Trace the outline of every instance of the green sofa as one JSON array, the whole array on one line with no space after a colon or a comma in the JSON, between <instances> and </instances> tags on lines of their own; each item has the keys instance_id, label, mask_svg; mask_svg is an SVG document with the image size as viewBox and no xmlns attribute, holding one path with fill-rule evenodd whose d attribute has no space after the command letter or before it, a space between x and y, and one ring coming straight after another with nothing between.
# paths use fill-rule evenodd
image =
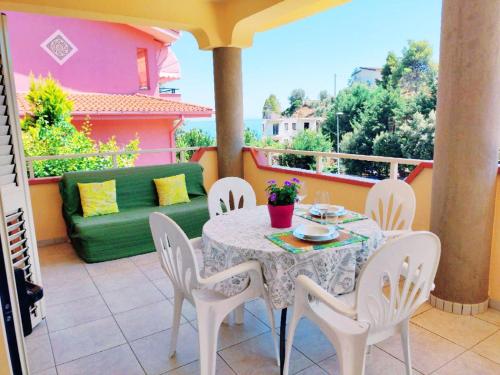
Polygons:
<instances>
[{"instance_id":1,"label":"green sofa","mask_svg":"<svg viewBox=\"0 0 500 375\"><path fill-rule=\"evenodd\" d=\"M64 174L59 185L63 203L63 214L67 227L68 235L78 255L85 261L90 263L111 260L154 251L154 246L149 226L149 214L156 211L162 212L173 219L186 233L190 239L201 235L203 225L209 218L206 189L204 189L202 167L195 163L175 164L126 168L97 171L71 172ZM116 179L117 199L120 213L83 218L77 183L99 182ZM158 199L153 179L170 176L185 174L190 202L167 206L158 206Z\"/></svg>"}]
</instances>

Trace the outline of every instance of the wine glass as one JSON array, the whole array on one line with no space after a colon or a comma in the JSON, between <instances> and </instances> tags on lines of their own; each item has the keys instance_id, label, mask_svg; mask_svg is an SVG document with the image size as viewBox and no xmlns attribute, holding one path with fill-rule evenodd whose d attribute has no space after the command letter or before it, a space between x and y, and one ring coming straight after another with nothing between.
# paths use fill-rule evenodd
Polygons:
<instances>
[{"instance_id":1,"label":"wine glass","mask_svg":"<svg viewBox=\"0 0 500 375\"><path fill-rule=\"evenodd\" d=\"M301 205L302 201L304 200L307 195L307 188L305 182L301 181L298 187L298 190L296 198L298 208L302 211L303 211L303 207Z\"/></svg>"},{"instance_id":2,"label":"wine glass","mask_svg":"<svg viewBox=\"0 0 500 375\"><path fill-rule=\"evenodd\" d=\"M327 225L326 224L326 215L327 215L330 208L330 196L329 192L317 192L315 198L314 208L320 213L321 217L321 224Z\"/></svg>"}]
</instances>

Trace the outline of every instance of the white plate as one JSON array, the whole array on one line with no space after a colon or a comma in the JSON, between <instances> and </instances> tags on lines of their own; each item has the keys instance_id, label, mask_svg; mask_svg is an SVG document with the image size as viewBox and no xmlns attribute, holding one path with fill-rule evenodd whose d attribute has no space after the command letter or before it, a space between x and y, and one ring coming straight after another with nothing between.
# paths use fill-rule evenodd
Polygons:
<instances>
[{"instance_id":1,"label":"white plate","mask_svg":"<svg viewBox=\"0 0 500 375\"><path fill-rule=\"evenodd\" d=\"M302 224L297 227L293 232L294 236L300 239L311 241L317 241L319 242L324 241L328 241L337 238L339 235L338 231L333 227L323 226L315 224Z\"/></svg>"},{"instance_id":2,"label":"white plate","mask_svg":"<svg viewBox=\"0 0 500 375\"><path fill-rule=\"evenodd\" d=\"M342 216L346 214L347 210L342 206L340 206L332 205L330 210L328 211L326 215L327 217L338 216ZM312 215L317 216L321 216L321 214L313 205L309 211Z\"/></svg>"}]
</instances>

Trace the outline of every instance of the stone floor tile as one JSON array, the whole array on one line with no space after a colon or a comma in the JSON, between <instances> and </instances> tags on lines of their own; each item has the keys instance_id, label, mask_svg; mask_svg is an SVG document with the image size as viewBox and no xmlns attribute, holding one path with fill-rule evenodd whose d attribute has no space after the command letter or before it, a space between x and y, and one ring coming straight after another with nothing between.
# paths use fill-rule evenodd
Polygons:
<instances>
[{"instance_id":1,"label":"stone floor tile","mask_svg":"<svg viewBox=\"0 0 500 375\"><path fill-rule=\"evenodd\" d=\"M126 342L119 328L112 317L108 317L103 319L55 332L49 333L51 340L54 353L55 361L57 365L99 352L125 343Z\"/></svg>"},{"instance_id":2,"label":"stone floor tile","mask_svg":"<svg viewBox=\"0 0 500 375\"><path fill-rule=\"evenodd\" d=\"M138 266L139 268L149 280L154 280L161 279L166 277L166 274L161 265L159 261L155 263L154 263L139 265Z\"/></svg>"},{"instance_id":3,"label":"stone floor tile","mask_svg":"<svg viewBox=\"0 0 500 375\"><path fill-rule=\"evenodd\" d=\"M367 355L366 364L365 375L406 375L405 367L404 363L395 358L387 353L376 347L372 347L371 353ZM319 363L319 366L323 368L329 374L340 374L338 359L336 355L335 355ZM421 374L418 371L414 370L413 375Z\"/></svg>"},{"instance_id":4,"label":"stone floor tile","mask_svg":"<svg viewBox=\"0 0 500 375\"><path fill-rule=\"evenodd\" d=\"M413 315L414 316L416 316L422 313L431 309L432 309L432 305L428 302L425 302L425 303L421 305Z\"/></svg>"},{"instance_id":5,"label":"stone floor tile","mask_svg":"<svg viewBox=\"0 0 500 375\"><path fill-rule=\"evenodd\" d=\"M87 270L92 277L95 277L117 272L125 273L133 270L137 270L136 265L128 258L123 258L104 262L92 263L86 263L85 266Z\"/></svg>"},{"instance_id":6,"label":"stone floor tile","mask_svg":"<svg viewBox=\"0 0 500 375\"><path fill-rule=\"evenodd\" d=\"M500 374L500 365L471 351L468 351L451 361L433 374L434 375L496 375Z\"/></svg>"},{"instance_id":7,"label":"stone floor tile","mask_svg":"<svg viewBox=\"0 0 500 375\"><path fill-rule=\"evenodd\" d=\"M411 321L416 324L457 344L466 348L470 348L495 332L499 328L492 324L471 316L466 316L449 313L435 309L431 309L411 319Z\"/></svg>"},{"instance_id":8,"label":"stone floor tile","mask_svg":"<svg viewBox=\"0 0 500 375\"><path fill-rule=\"evenodd\" d=\"M313 365L313 366L307 368L295 374L296 375L327 375L329 374L322 369L322 368L317 365Z\"/></svg>"},{"instance_id":9,"label":"stone floor tile","mask_svg":"<svg viewBox=\"0 0 500 375\"><path fill-rule=\"evenodd\" d=\"M85 357L64 364L57 367L58 375L144 375L144 372L132 351L128 345L123 345L110 349Z\"/></svg>"},{"instance_id":10,"label":"stone floor tile","mask_svg":"<svg viewBox=\"0 0 500 375\"><path fill-rule=\"evenodd\" d=\"M51 332L72 327L104 318L111 315L111 313L100 295L85 298L75 301L47 307L47 321L48 327Z\"/></svg>"},{"instance_id":11,"label":"stone floor tile","mask_svg":"<svg viewBox=\"0 0 500 375\"><path fill-rule=\"evenodd\" d=\"M148 284L149 280L145 277L141 271L137 269L131 269L124 271L117 271L108 273L93 277L94 282L101 293L105 293L129 287L132 287L137 285Z\"/></svg>"},{"instance_id":12,"label":"stone floor tile","mask_svg":"<svg viewBox=\"0 0 500 375\"><path fill-rule=\"evenodd\" d=\"M166 375L192 375L200 373L199 362L200 361L196 361L189 364L173 370L167 372ZM224 361L219 355L217 355L216 366L216 375L236 375L228 365Z\"/></svg>"},{"instance_id":13,"label":"stone floor tile","mask_svg":"<svg viewBox=\"0 0 500 375\"><path fill-rule=\"evenodd\" d=\"M465 349L441 337L413 324L410 324L410 344L412 359L412 367L425 374L429 374L441 367L446 363L465 351ZM403 362L404 358L399 334L394 336L376 345L377 346Z\"/></svg>"},{"instance_id":14,"label":"stone floor tile","mask_svg":"<svg viewBox=\"0 0 500 375\"><path fill-rule=\"evenodd\" d=\"M152 281L152 282L160 291L166 298L173 298L174 296L174 289L172 284L170 280L166 277L158 279Z\"/></svg>"},{"instance_id":15,"label":"stone floor tile","mask_svg":"<svg viewBox=\"0 0 500 375\"><path fill-rule=\"evenodd\" d=\"M475 317L493 324L500 326L500 311L490 308L485 312L480 314L475 315Z\"/></svg>"},{"instance_id":16,"label":"stone floor tile","mask_svg":"<svg viewBox=\"0 0 500 375\"><path fill-rule=\"evenodd\" d=\"M138 307L142 307L152 303L158 302L166 298L160 293L156 287L149 282L146 283L109 292L101 293L104 299L112 313L115 314L133 309Z\"/></svg>"},{"instance_id":17,"label":"stone floor tile","mask_svg":"<svg viewBox=\"0 0 500 375\"><path fill-rule=\"evenodd\" d=\"M173 317L173 307L169 301L165 300L114 315L116 320L127 340L131 341L171 328ZM183 317L181 319L181 324L186 322Z\"/></svg>"},{"instance_id":18,"label":"stone floor tile","mask_svg":"<svg viewBox=\"0 0 500 375\"><path fill-rule=\"evenodd\" d=\"M500 330L494 334L484 340L474 347L473 347L472 351L485 357L500 365Z\"/></svg>"},{"instance_id":19,"label":"stone floor tile","mask_svg":"<svg viewBox=\"0 0 500 375\"><path fill-rule=\"evenodd\" d=\"M259 374L274 375L279 375L279 369L274 352L272 337L269 333L255 337L249 340L220 351L219 354L238 375L257 375ZM312 366L314 364L302 354L293 348L291 355L290 366L290 373L293 374Z\"/></svg>"},{"instance_id":20,"label":"stone floor tile","mask_svg":"<svg viewBox=\"0 0 500 375\"><path fill-rule=\"evenodd\" d=\"M98 295L99 292L90 278L82 279L77 282L62 283L56 287L48 287L44 288L44 297L47 306L60 304L70 302L89 297Z\"/></svg>"},{"instance_id":21,"label":"stone floor tile","mask_svg":"<svg viewBox=\"0 0 500 375\"><path fill-rule=\"evenodd\" d=\"M153 250L153 252L148 253L130 257L129 259L135 264L138 265L145 265L160 262L159 257L157 252Z\"/></svg>"},{"instance_id":22,"label":"stone floor tile","mask_svg":"<svg viewBox=\"0 0 500 375\"><path fill-rule=\"evenodd\" d=\"M48 334L47 321L46 319L43 319L38 325L34 327L32 333L27 337L32 338L40 336Z\"/></svg>"},{"instance_id":23,"label":"stone floor tile","mask_svg":"<svg viewBox=\"0 0 500 375\"><path fill-rule=\"evenodd\" d=\"M38 372L32 373L32 375L58 375L55 367L54 367Z\"/></svg>"},{"instance_id":24,"label":"stone floor tile","mask_svg":"<svg viewBox=\"0 0 500 375\"><path fill-rule=\"evenodd\" d=\"M33 337L28 336L26 339L26 345L28 356L28 365L30 373L34 373L49 369L54 367L54 359L51 347L49 336L46 334L41 336Z\"/></svg>"},{"instance_id":25,"label":"stone floor tile","mask_svg":"<svg viewBox=\"0 0 500 375\"><path fill-rule=\"evenodd\" d=\"M316 324L315 324L306 318L301 320L297 327L294 338L293 346L296 348L314 362L317 363L334 355L335 354L335 350L331 343L321 331Z\"/></svg>"},{"instance_id":26,"label":"stone floor tile","mask_svg":"<svg viewBox=\"0 0 500 375\"><path fill-rule=\"evenodd\" d=\"M171 329L164 331L131 342L131 347L148 375L155 375L162 374L170 370L178 368L199 359L198 340L197 332L188 324L184 324L180 327L177 345L177 350L175 355L172 359L168 357Z\"/></svg>"}]
</instances>

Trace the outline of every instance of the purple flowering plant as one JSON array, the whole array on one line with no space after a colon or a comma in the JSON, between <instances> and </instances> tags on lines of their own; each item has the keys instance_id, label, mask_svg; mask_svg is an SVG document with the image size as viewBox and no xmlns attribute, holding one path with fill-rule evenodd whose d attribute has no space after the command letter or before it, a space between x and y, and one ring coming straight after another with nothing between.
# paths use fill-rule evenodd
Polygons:
<instances>
[{"instance_id":1,"label":"purple flowering plant","mask_svg":"<svg viewBox=\"0 0 500 375\"><path fill-rule=\"evenodd\" d=\"M275 180L271 180L267 181L267 185L266 190L268 198L268 204L276 206L280 206L293 204L296 200L296 197L299 189L300 183L299 179L294 177L289 181L285 181L283 185L279 186Z\"/></svg>"}]
</instances>

